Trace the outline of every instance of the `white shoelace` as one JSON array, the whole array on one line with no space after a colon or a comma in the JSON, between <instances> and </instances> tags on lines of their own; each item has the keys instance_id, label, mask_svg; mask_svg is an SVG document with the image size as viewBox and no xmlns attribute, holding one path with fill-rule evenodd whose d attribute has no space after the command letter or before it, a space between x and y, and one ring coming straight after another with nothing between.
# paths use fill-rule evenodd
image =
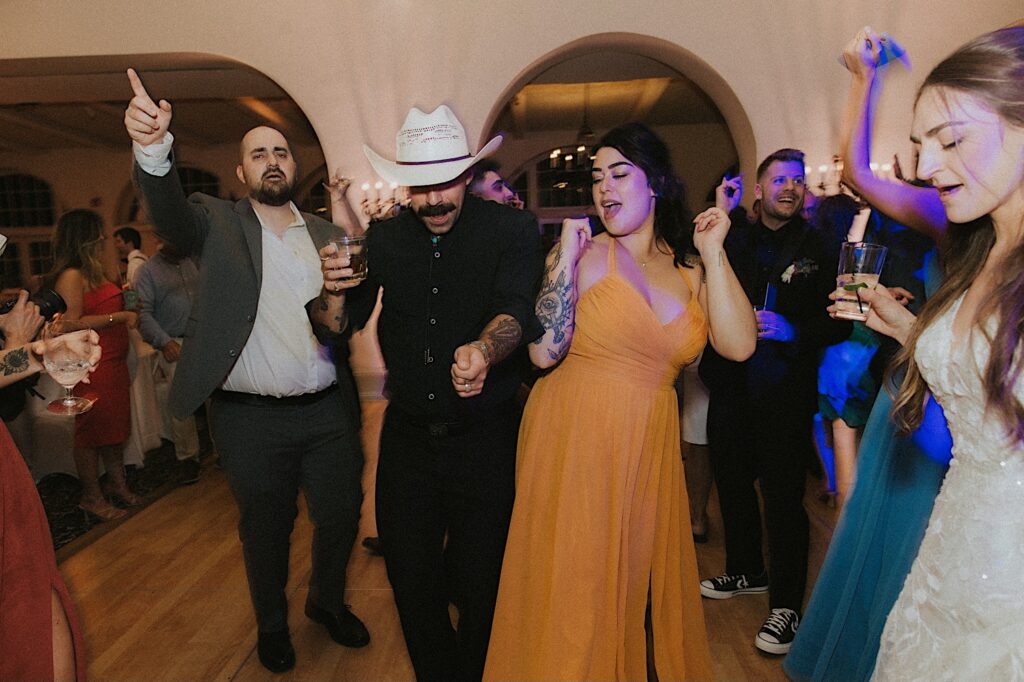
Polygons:
<instances>
[{"instance_id":1,"label":"white shoelace","mask_svg":"<svg viewBox=\"0 0 1024 682\"><path fill-rule=\"evenodd\" d=\"M789 627L789 623L791 618L789 614L792 611L788 609L773 609L771 613L762 626L762 630L768 630L777 636L781 636Z\"/></svg>"}]
</instances>

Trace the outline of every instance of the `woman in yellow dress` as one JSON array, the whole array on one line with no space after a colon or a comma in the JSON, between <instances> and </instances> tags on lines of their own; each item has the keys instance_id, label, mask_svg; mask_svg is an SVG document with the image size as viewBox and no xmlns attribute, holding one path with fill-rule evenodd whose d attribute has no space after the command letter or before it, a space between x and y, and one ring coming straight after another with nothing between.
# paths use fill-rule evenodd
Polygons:
<instances>
[{"instance_id":1,"label":"woman in yellow dress","mask_svg":"<svg viewBox=\"0 0 1024 682\"><path fill-rule=\"evenodd\" d=\"M681 462L674 381L681 367L697 358L708 338L720 354L741 362L753 352L757 338L754 314L722 248L730 220L715 207L686 222L681 183L674 175L667 146L645 126L635 123L618 127L600 140L593 166L593 198L606 232L593 238L587 219L566 219L560 239L548 257L536 311L546 333L529 347L534 364L555 369L538 381L531 394L520 431L517 467L517 494L504 561L485 675L490 680L640 680L648 678L647 628L653 642L653 671L661 681L713 678L705 629Z\"/></svg>"}]
</instances>

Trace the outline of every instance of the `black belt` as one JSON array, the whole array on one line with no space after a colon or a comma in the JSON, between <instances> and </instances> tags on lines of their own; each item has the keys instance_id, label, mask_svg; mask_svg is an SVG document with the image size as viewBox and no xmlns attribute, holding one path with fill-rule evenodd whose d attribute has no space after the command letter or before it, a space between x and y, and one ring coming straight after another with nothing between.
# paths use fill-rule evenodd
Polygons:
<instances>
[{"instance_id":1,"label":"black belt","mask_svg":"<svg viewBox=\"0 0 1024 682\"><path fill-rule=\"evenodd\" d=\"M297 395L279 397L218 389L214 391L214 397L220 400L241 404L260 406L302 406L314 404L339 389L337 383L319 391Z\"/></svg>"},{"instance_id":2,"label":"black belt","mask_svg":"<svg viewBox=\"0 0 1024 682\"><path fill-rule=\"evenodd\" d=\"M431 437L443 437L459 435L486 425L491 421L502 417L518 409L512 402L494 407L487 417L470 421L445 419L436 416L432 417L412 414L398 407L393 403L388 405L387 412L389 417L394 417L409 426L426 430Z\"/></svg>"},{"instance_id":3,"label":"black belt","mask_svg":"<svg viewBox=\"0 0 1024 682\"><path fill-rule=\"evenodd\" d=\"M428 417L413 415L393 405L388 406L389 415L396 417L407 425L426 430L431 437L442 437L458 435L469 430L475 424L459 420L446 420L435 417Z\"/></svg>"}]
</instances>

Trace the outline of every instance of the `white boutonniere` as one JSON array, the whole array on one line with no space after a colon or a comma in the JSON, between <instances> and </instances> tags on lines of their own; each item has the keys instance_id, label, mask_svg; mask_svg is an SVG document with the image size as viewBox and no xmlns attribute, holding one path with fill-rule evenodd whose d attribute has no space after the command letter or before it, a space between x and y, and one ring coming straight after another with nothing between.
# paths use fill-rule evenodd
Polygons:
<instances>
[{"instance_id":1,"label":"white boutonniere","mask_svg":"<svg viewBox=\"0 0 1024 682\"><path fill-rule=\"evenodd\" d=\"M812 274L818 270L818 266L816 262L809 258L805 258L792 262L783 272L780 278L783 283L789 284L794 276L804 274Z\"/></svg>"}]
</instances>

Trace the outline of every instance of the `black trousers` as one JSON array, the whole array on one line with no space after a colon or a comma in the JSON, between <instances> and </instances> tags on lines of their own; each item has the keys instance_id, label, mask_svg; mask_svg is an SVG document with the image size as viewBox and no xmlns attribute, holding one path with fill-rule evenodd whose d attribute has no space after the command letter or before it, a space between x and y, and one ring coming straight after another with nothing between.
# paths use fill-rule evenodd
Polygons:
<instances>
[{"instance_id":1,"label":"black trousers","mask_svg":"<svg viewBox=\"0 0 1024 682\"><path fill-rule=\"evenodd\" d=\"M770 608L789 608L801 613L806 584L809 535L808 518L803 504L808 456L811 445L813 415L802 405L795 405L792 396L776 395L773 399L755 400L739 392L712 392L709 404L708 434L712 465L724 524L726 552L726 574L760 574L765 568L762 544L762 521L754 481L759 482L764 508L764 524L768 538L770 597Z\"/></svg>"},{"instance_id":2,"label":"black trousers","mask_svg":"<svg viewBox=\"0 0 1024 682\"><path fill-rule=\"evenodd\" d=\"M288 630L285 588L288 576L290 537L297 514L298 489L303 489L314 528L309 600L333 614L343 610L347 563L358 531L363 458L358 431L337 390L332 392L310 405L250 405L231 402L214 395L210 412L211 433L240 513L239 529L251 597L260 633Z\"/></svg>"},{"instance_id":3,"label":"black trousers","mask_svg":"<svg viewBox=\"0 0 1024 682\"><path fill-rule=\"evenodd\" d=\"M418 681L479 680L482 676L493 617L502 562L514 498L515 455L520 415L517 409L510 410L465 430L436 428L414 423L391 407L386 414L382 430L376 489L377 523L388 572L410 658ZM448 607L450 600L459 606L458 631L453 628Z\"/></svg>"}]
</instances>

